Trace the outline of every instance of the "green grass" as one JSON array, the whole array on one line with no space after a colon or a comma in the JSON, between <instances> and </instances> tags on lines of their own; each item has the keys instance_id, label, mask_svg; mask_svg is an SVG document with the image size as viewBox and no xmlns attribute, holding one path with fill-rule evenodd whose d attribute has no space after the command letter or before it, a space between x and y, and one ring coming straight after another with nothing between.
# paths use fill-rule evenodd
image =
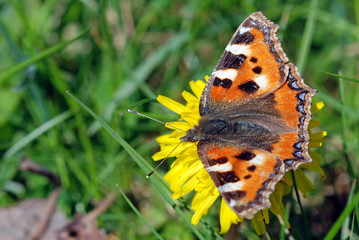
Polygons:
<instances>
[{"instance_id":1,"label":"green grass","mask_svg":"<svg viewBox=\"0 0 359 240\"><path fill-rule=\"evenodd\" d=\"M76 212L85 213L93 209L94 203L102 200L111 192L122 193L108 210L98 218L99 226L123 239L157 239L159 234L163 239L202 239L219 238L218 204L197 226L191 225L190 197L174 201L166 183L162 179L172 162L170 158L148 181L144 176L156 166L150 156L160 149L154 138L169 131L158 123L129 114L121 115L126 109L130 108L163 121L174 121L178 117L155 101L156 95L164 95L183 103L180 93L189 89L188 82L210 74L236 28L252 12L261 11L271 20L281 25L279 30L282 46L291 62L297 64L305 81L319 91L313 101L323 101L327 106L314 117L321 121L320 129L328 131L328 140L318 152L322 158L322 166L328 177L322 182L319 175L309 175L316 189L299 206L295 194L284 198L288 218L294 238L304 239L309 235L314 239L358 239L359 233L358 191L359 147L359 88L358 79L359 1L273 1L171 1L167 0L73 1L6 1L0 0L0 208L16 204L21 200L49 196L53 185L40 177L18 170L19 159L26 157L56 173L62 181L62 189L58 205L68 217L74 217ZM284 231L276 219L272 218L265 237L272 239L284 238ZM240 234L250 237L255 233L251 224L243 223L239 228ZM70 92L90 109L90 114L65 91ZM304 226L300 208L304 211L308 225Z\"/></svg>"}]
</instances>

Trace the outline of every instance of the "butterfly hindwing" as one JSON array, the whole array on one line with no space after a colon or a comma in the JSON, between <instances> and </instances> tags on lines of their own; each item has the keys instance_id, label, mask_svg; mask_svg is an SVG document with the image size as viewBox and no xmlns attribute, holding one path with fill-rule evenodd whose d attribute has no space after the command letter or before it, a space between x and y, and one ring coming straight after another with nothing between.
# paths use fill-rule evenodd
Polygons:
<instances>
[{"instance_id":1,"label":"butterfly hindwing","mask_svg":"<svg viewBox=\"0 0 359 240\"><path fill-rule=\"evenodd\" d=\"M209 144L206 142L199 142L198 151L200 158L222 196L230 207L240 216L250 219L257 211L270 207L269 195L273 192L276 183L284 176L284 165L278 157L267 151L256 149L248 149L216 143Z\"/></svg>"}]
</instances>

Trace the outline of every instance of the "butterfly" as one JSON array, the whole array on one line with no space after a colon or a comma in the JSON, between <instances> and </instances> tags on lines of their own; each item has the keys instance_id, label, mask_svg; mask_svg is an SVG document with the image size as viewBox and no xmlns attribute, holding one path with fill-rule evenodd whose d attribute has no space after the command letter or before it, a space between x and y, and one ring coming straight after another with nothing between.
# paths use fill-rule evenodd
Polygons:
<instances>
[{"instance_id":1,"label":"butterfly","mask_svg":"<svg viewBox=\"0 0 359 240\"><path fill-rule=\"evenodd\" d=\"M196 126L189 130L180 140L186 142L197 142L197 152L203 164L225 201L235 213L244 218L250 219L259 211L271 206L269 198L276 185L283 177L287 171L297 169L301 164L313 161L308 152L309 135L307 130L311 115L311 100L317 91L306 85L300 75L296 66L289 61L281 46L276 34L279 26L270 21L260 12L254 12L238 28L231 39L209 79L201 96L199 108L201 118Z\"/></svg>"}]
</instances>

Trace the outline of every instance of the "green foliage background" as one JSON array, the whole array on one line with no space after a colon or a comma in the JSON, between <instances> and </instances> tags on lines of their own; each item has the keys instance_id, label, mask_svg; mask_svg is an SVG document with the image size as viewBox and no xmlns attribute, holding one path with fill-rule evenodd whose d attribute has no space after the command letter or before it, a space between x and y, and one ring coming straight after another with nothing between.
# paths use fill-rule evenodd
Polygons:
<instances>
[{"instance_id":1,"label":"green foliage background","mask_svg":"<svg viewBox=\"0 0 359 240\"><path fill-rule=\"evenodd\" d=\"M157 190L130 156L101 125L64 91L68 90L98 114L123 139L154 168L151 155L159 150L155 138L169 130L158 123L128 114L121 117L122 112L130 108L163 121L176 120L176 116L154 100L160 93L183 103L180 95L183 90L189 90L188 82L210 74L236 28L252 12L261 11L271 20L280 25L278 35L291 62L297 64L306 83L320 91L313 101L324 101L327 107L314 117L321 121L321 128L328 131L328 140L320 151L327 180L321 181L318 175L310 176L317 189L303 202L312 239L322 239L333 226L347 204L352 202L348 195L358 193L357 187L351 188L357 178L359 143L358 80L359 32L359 1L323 0L214 1L206 0L179 1L167 0L72 1L0 0L0 206L5 207L30 198L47 198L54 186L42 177L18 170L18 162L24 156L51 170L61 178L62 190L58 205L71 218L77 213L85 213L94 208L94 202L98 202L111 192L122 189L142 215L137 216L121 195L106 213L98 219L100 227L116 234L122 239L153 239L157 237L142 223L145 218L164 239L193 239L200 236L188 227ZM218 204L196 228L206 238L218 238ZM285 199L285 203L291 203L290 221L295 238L304 239L302 219L297 202L292 197ZM355 215L344 214L344 224L336 237L346 237L346 229L358 239L359 215L357 205ZM279 235L280 224L274 218L265 237L276 239ZM191 216L189 199L177 202L189 220ZM247 222L238 228L242 235L253 237L253 229ZM158 175L163 176L171 163L172 159L158 170ZM347 81L323 72L328 72L349 77L355 81ZM335 232L327 238L335 237Z\"/></svg>"}]
</instances>

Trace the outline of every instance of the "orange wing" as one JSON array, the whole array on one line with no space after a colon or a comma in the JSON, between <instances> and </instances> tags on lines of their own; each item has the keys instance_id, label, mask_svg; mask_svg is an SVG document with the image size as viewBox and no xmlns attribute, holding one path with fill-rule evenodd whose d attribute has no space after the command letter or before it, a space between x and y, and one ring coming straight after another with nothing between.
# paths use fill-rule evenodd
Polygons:
<instances>
[{"instance_id":1,"label":"orange wing","mask_svg":"<svg viewBox=\"0 0 359 240\"><path fill-rule=\"evenodd\" d=\"M225 105L244 103L251 99L260 97L270 93L282 86L286 79L288 74L288 68L285 64L288 60L280 45L279 41L275 34L279 26L270 21L260 12L256 12L249 16L238 28L224 52L209 80L202 95L200 107L201 116L211 113Z\"/></svg>"},{"instance_id":2,"label":"orange wing","mask_svg":"<svg viewBox=\"0 0 359 240\"><path fill-rule=\"evenodd\" d=\"M310 110L312 97L318 91L312 88L311 88L305 84L298 71L296 66L292 64L288 64L290 70L286 83L274 93L274 100L276 103L275 108L280 114L281 118L286 124L288 126L293 129L293 132L284 133L279 135L280 137L277 143L272 146L273 150L272 153L277 155L286 165L286 171L296 169L301 164L311 162L311 158L308 152L309 135L307 130L309 122L311 118L311 114Z\"/></svg>"},{"instance_id":3,"label":"orange wing","mask_svg":"<svg viewBox=\"0 0 359 240\"><path fill-rule=\"evenodd\" d=\"M280 159L273 154L267 151L256 149L243 149L239 147L231 146L226 146L219 144L204 142L200 142L198 146L198 151L200 158L221 194L231 209L236 213L244 218L251 219L255 213L262 209L270 207L270 203L269 196L274 190L276 183L279 182L284 175L284 165Z\"/></svg>"}]
</instances>

